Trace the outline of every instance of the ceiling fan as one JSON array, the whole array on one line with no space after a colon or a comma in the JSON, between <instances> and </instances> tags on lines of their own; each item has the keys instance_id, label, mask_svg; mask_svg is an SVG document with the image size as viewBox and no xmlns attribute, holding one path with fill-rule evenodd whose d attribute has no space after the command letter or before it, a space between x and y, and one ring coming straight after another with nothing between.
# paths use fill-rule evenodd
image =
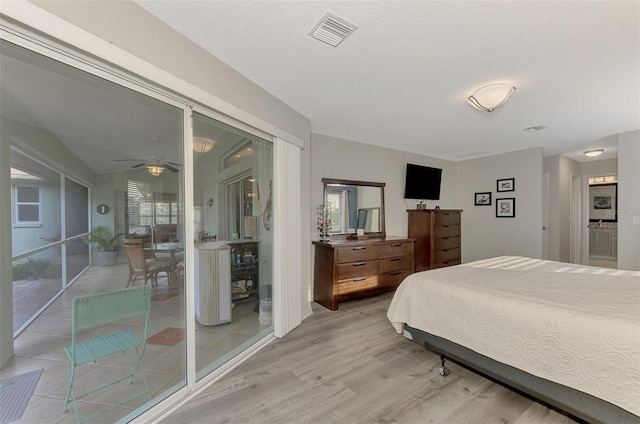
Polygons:
<instances>
[{"instance_id":1,"label":"ceiling fan","mask_svg":"<svg viewBox=\"0 0 640 424\"><path fill-rule=\"evenodd\" d=\"M158 176L163 173L165 169L174 172L180 171L177 167L181 166L181 164L170 161L166 161L164 156L157 153L157 146L158 138L156 135L153 139L155 146L155 150L153 154L144 159L117 159L113 161L131 161L142 162L130 167L133 168L146 167L149 173L154 176Z\"/></svg>"}]
</instances>

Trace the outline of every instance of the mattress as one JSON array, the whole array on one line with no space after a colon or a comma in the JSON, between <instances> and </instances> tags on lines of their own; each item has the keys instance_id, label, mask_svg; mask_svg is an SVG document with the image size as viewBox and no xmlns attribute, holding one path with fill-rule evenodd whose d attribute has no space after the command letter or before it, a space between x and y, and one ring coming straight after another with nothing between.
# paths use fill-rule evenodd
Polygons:
<instances>
[{"instance_id":1,"label":"mattress","mask_svg":"<svg viewBox=\"0 0 640 424\"><path fill-rule=\"evenodd\" d=\"M591 267L528 258L508 256L478 261L461 265L416 273L406 278L396 291L386 315L396 330L402 334L404 324L449 340L502 363L518 368L531 374L593 395L640 416L640 272Z\"/></svg>"}]
</instances>

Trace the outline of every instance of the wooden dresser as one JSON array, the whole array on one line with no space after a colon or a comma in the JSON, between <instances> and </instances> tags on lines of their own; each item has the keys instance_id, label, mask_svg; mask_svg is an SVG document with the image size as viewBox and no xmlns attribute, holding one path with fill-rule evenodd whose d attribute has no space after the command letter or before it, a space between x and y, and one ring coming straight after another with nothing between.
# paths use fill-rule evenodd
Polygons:
<instances>
[{"instance_id":1,"label":"wooden dresser","mask_svg":"<svg viewBox=\"0 0 640 424\"><path fill-rule=\"evenodd\" d=\"M409 238L395 237L390 236L383 238L375 238L364 240L337 240L329 242L314 241L315 249L314 284L314 300L332 310L337 310L340 302L395 290L406 277L414 272L413 240Z\"/></svg>"},{"instance_id":2,"label":"wooden dresser","mask_svg":"<svg viewBox=\"0 0 640 424\"><path fill-rule=\"evenodd\" d=\"M461 260L461 216L462 210L427 209L423 210L408 210L408 237L415 239L415 268L416 272L460 264Z\"/></svg>"}]
</instances>

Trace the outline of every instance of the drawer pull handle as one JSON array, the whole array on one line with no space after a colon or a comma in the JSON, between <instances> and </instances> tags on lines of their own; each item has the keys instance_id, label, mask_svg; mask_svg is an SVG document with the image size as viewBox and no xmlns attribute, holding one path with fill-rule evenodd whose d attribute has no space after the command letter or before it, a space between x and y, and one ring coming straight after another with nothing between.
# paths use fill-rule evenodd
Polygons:
<instances>
[{"instance_id":1,"label":"drawer pull handle","mask_svg":"<svg viewBox=\"0 0 640 424\"><path fill-rule=\"evenodd\" d=\"M390 247L400 247L403 245L401 244L391 244Z\"/></svg>"},{"instance_id":2,"label":"drawer pull handle","mask_svg":"<svg viewBox=\"0 0 640 424\"><path fill-rule=\"evenodd\" d=\"M362 266L366 265L366 262L358 262L360 263L355 263L351 265L353 266Z\"/></svg>"},{"instance_id":3,"label":"drawer pull handle","mask_svg":"<svg viewBox=\"0 0 640 424\"><path fill-rule=\"evenodd\" d=\"M362 277L360 278L352 279L352 282L357 282L366 280L366 277Z\"/></svg>"},{"instance_id":4,"label":"drawer pull handle","mask_svg":"<svg viewBox=\"0 0 640 424\"><path fill-rule=\"evenodd\" d=\"M391 258L390 261L398 261L402 259L403 258Z\"/></svg>"},{"instance_id":5,"label":"drawer pull handle","mask_svg":"<svg viewBox=\"0 0 640 424\"><path fill-rule=\"evenodd\" d=\"M364 250L367 248L365 247L356 247L352 248L352 250Z\"/></svg>"},{"instance_id":6,"label":"drawer pull handle","mask_svg":"<svg viewBox=\"0 0 640 424\"><path fill-rule=\"evenodd\" d=\"M441 251L446 252L450 250L452 249L444 249Z\"/></svg>"},{"instance_id":7,"label":"drawer pull handle","mask_svg":"<svg viewBox=\"0 0 640 424\"><path fill-rule=\"evenodd\" d=\"M443 225L444 228L448 228L450 226L448 225Z\"/></svg>"},{"instance_id":8,"label":"drawer pull handle","mask_svg":"<svg viewBox=\"0 0 640 424\"><path fill-rule=\"evenodd\" d=\"M402 273L402 271L396 271L389 274L392 276L398 275Z\"/></svg>"},{"instance_id":9,"label":"drawer pull handle","mask_svg":"<svg viewBox=\"0 0 640 424\"><path fill-rule=\"evenodd\" d=\"M444 240L447 240L451 237L443 237Z\"/></svg>"}]
</instances>

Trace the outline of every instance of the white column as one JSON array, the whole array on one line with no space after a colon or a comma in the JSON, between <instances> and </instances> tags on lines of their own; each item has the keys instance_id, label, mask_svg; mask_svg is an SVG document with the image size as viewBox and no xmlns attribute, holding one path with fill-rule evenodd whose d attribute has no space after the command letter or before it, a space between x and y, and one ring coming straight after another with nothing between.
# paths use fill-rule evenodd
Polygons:
<instances>
[{"instance_id":1,"label":"white column","mask_svg":"<svg viewBox=\"0 0 640 424\"><path fill-rule=\"evenodd\" d=\"M274 254L273 263L274 333L276 337L282 337L301 322L301 258L302 260L300 201L301 196L300 185L300 148L276 137L274 144L273 220L274 232Z\"/></svg>"},{"instance_id":2,"label":"white column","mask_svg":"<svg viewBox=\"0 0 640 424\"><path fill-rule=\"evenodd\" d=\"M12 229L11 214L11 201L5 201L11 198L10 167L10 144L8 135L0 133L0 198L4 200L0 204L0 327L0 369L11 359L14 353L13 328L13 298L12 259L12 248L11 233Z\"/></svg>"},{"instance_id":3,"label":"white column","mask_svg":"<svg viewBox=\"0 0 640 424\"><path fill-rule=\"evenodd\" d=\"M618 269L640 270L640 193L639 189L640 185L640 130L618 134L618 258Z\"/></svg>"}]
</instances>

